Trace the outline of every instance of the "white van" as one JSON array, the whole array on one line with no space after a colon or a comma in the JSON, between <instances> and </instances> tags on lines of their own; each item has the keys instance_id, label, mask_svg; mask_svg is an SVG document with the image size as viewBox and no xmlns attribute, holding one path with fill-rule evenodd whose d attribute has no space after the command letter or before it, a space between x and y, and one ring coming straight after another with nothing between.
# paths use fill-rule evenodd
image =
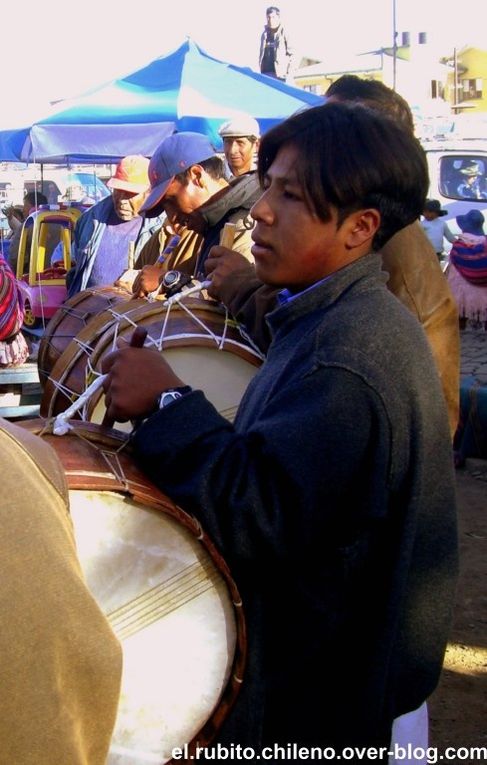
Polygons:
<instances>
[{"instance_id":1,"label":"white van","mask_svg":"<svg viewBox=\"0 0 487 765\"><path fill-rule=\"evenodd\" d=\"M10 204L21 204L26 193L33 191L42 192L47 198L49 204L56 204L60 202L79 201L83 196L95 203L109 194L109 190L104 182L94 172L87 169L79 170L55 168L50 169L46 168L41 172L39 167L31 166L27 168L10 171L0 171L0 207Z\"/></svg>"},{"instance_id":2,"label":"white van","mask_svg":"<svg viewBox=\"0 0 487 765\"><path fill-rule=\"evenodd\" d=\"M448 214L444 218L453 234L461 233L455 219L459 215L464 215L472 209L479 209L483 214L487 224L487 141L478 140L466 140L453 143L445 141L436 143L430 142L423 143L427 158L430 180L429 198L439 200L442 208L447 210Z\"/></svg>"}]
</instances>

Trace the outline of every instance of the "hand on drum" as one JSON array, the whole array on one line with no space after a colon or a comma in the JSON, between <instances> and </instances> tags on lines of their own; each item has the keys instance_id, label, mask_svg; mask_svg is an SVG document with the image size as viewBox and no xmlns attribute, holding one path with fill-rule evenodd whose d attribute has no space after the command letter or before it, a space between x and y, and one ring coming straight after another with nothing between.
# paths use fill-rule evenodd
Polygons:
<instances>
[{"instance_id":1,"label":"hand on drum","mask_svg":"<svg viewBox=\"0 0 487 765\"><path fill-rule=\"evenodd\" d=\"M158 288L163 272L161 266L155 265L145 265L138 274L133 283L132 291L134 299L144 297Z\"/></svg>"},{"instance_id":2,"label":"hand on drum","mask_svg":"<svg viewBox=\"0 0 487 765\"><path fill-rule=\"evenodd\" d=\"M136 347L140 330L136 329L129 346L124 340L119 340L118 349L107 356L102 363L102 372L107 375L102 386L105 392L106 416L112 420L122 422L145 417L156 411L158 399L161 393L169 388L180 387L186 384L175 374L160 352L149 348Z\"/></svg>"},{"instance_id":3,"label":"hand on drum","mask_svg":"<svg viewBox=\"0 0 487 765\"><path fill-rule=\"evenodd\" d=\"M208 288L208 294L213 298L217 300L221 299L220 289L223 283L235 272L253 270L253 266L243 255L238 252L219 245L211 248L209 256L206 261L205 266L205 271L211 280L211 284Z\"/></svg>"}]
</instances>

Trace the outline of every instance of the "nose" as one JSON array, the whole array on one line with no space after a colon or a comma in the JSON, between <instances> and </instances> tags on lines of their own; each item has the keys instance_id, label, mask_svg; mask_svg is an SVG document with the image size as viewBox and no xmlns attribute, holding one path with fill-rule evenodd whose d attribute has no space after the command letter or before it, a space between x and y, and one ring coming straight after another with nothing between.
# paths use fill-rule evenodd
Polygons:
<instances>
[{"instance_id":1,"label":"nose","mask_svg":"<svg viewBox=\"0 0 487 765\"><path fill-rule=\"evenodd\" d=\"M269 200L269 191L265 189L259 199L255 202L250 211L250 214L255 221L262 222L268 225L271 225L274 219L274 215Z\"/></svg>"}]
</instances>

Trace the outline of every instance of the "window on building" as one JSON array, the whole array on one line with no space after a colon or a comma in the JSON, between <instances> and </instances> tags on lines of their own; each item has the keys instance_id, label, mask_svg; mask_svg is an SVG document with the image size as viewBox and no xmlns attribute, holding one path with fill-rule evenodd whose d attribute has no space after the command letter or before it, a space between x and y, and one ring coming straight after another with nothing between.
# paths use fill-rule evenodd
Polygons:
<instances>
[{"instance_id":1,"label":"window on building","mask_svg":"<svg viewBox=\"0 0 487 765\"><path fill-rule=\"evenodd\" d=\"M483 93L482 84L483 86L482 78L470 78L472 79L465 78L460 81L459 98L460 101L464 101L474 99L478 99L482 98L482 91Z\"/></svg>"},{"instance_id":2,"label":"window on building","mask_svg":"<svg viewBox=\"0 0 487 765\"><path fill-rule=\"evenodd\" d=\"M439 98L444 99L445 95L445 90L444 85L441 81L437 80L431 80L431 97L434 99Z\"/></svg>"},{"instance_id":3,"label":"window on building","mask_svg":"<svg viewBox=\"0 0 487 765\"><path fill-rule=\"evenodd\" d=\"M306 85L302 88L305 90L316 95L322 95L322 90L321 86L316 84L311 84L313 85Z\"/></svg>"}]
</instances>

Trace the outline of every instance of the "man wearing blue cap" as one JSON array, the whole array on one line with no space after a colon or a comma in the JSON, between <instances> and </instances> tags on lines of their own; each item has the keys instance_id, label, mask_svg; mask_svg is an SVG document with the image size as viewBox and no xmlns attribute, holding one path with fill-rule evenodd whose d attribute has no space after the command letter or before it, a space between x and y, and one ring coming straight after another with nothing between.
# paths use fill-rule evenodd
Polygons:
<instances>
[{"instance_id":1,"label":"man wearing blue cap","mask_svg":"<svg viewBox=\"0 0 487 765\"><path fill-rule=\"evenodd\" d=\"M230 183L225 179L224 164L207 138L202 134L191 132L181 132L168 137L159 145L150 162L149 175L151 190L140 212L163 209L172 217L176 215L180 223L202 235L202 242L192 258L184 262L184 271L198 277L204 274L203 265L212 246L219 243L220 235L225 223L230 222L236 225L233 249L252 261L251 249L252 241L250 236L254 223L250 215L250 209L260 194L258 182L253 174L241 176ZM134 284L133 293L142 296L157 288L165 269L159 265L144 266Z\"/></svg>"}]
</instances>

